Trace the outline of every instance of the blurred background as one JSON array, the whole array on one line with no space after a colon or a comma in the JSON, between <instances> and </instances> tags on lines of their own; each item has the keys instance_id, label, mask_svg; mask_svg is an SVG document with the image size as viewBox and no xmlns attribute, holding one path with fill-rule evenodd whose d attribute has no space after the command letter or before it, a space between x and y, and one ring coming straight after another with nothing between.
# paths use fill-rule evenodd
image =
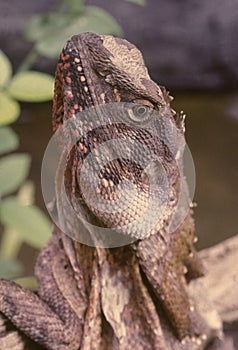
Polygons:
<instances>
[{"instance_id":1,"label":"blurred background","mask_svg":"<svg viewBox=\"0 0 238 350\"><path fill-rule=\"evenodd\" d=\"M26 0L9 2L0 0L1 20L0 24L1 72L7 72L0 80L0 138L0 152L2 156L0 160L1 192L0 216L2 237L0 252L0 274L5 277L31 276L36 255L50 233L51 224L43 202L40 180L41 164L44 151L51 136L52 81L58 55L67 38L82 31L91 31L122 36L136 45L142 52L151 77L159 84L165 86L175 98L171 106L177 110L182 110L186 112L187 141L193 156L196 168L196 191L194 200L198 203L195 213L199 249L212 245L238 233L237 227L238 221L238 67L238 4L236 0L198 0L165 1L157 0L112 0L66 1L50 0L32 1ZM35 281L21 278L20 283L32 286Z\"/></svg>"}]
</instances>

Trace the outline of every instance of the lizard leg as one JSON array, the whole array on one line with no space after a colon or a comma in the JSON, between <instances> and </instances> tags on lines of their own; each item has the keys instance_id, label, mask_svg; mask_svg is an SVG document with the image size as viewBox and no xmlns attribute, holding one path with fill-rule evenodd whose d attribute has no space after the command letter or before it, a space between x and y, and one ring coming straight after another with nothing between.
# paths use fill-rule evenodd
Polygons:
<instances>
[{"instance_id":1,"label":"lizard leg","mask_svg":"<svg viewBox=\"0 0 238 350\"><path fill-rule=\"evenodd\" d=\"M57 313L68 325L73 331L72 337L80 339L80 350L99 350L101 347L101 319L100 290L100 283L97 258L96 250L72 241L67 236L56 229L56 235L53 234L50 246L41 253L36 265L35 274L41 282L39 290L40 295ZM70 305L74 313L70 312L66 319L67 312L64 301L59 298L56 294L59 289L67 301L67 305ZM52 280L48 281L50 275L52 275ZM77 315L76 324L74 316Z\"/></svg>"},{"instance_id":2,"label":"lizard leg","mask_svg":"<svg viewBox=\"0 0 238 350\"><path fill-rule=\"evenodd\" d=\"M174 255L170 248L168 250L164 255L159 257L160 248L160 244L158 240L158 236L156 234L151 236L147 239L139 242L134 247L141 267L149 283L152 287L159 302L163 307L179 339L182 339L187 336L194 336L194 328L190 317L191 307L186 288L186 280L183 273L183 266L181 262L178 266L174 259Z\"/></svg>"},{"instance_id":3,"label":"lizard leg","mask_svg":"<svg viewBox=\"0 0 238 350\"><path fill-rule=\"evenodd\" d=\"M196 311L190 301L188 293L187 284L191 279L197 278L203 276L203 269L202 264L193 246L194 236L194 224L191 215L188 215L181 226L174 232L169 235L169 241L163 246L160 233L150 236L149 238L139 242L133 246L135 250L141 266L159 301L163 307L177 335L180 340L188 336L198 336L201 332L201 326L199 321L194 321L194 315Z\"/></svg>"},{"instance_id":4,"label":"lizard leg","mask_svg":"<svg viewBox=\"0 0 238 350\"><path fill-rule=\"evenodd\" d=\"M18 332L15 331L7 332L5 323L5 319L0 315L0 349L9 350L23 350L24 348L24 343L18 333Z\"/></svg>"},{"instance_id":5,"label":"lizard leg","mask_svg":"<svg viewBox=\"0 0 238 350\"><path fill-rule=\"evenodd\" d=\"M41 344L52 350L61 349L61 350L72 349L77 349L77 346L72 347L70 346L71 340L66 331L64 322L60 318L48 305L32 292L22 287L11 281L4 280L0 280L0 311L19 329L36 342Z\"/></svg>"},{"instance_id":6,"label":"lizard leg","mask_svg":"<svg viewBox=\"0 0 238 350\"><path fill-rule=\"evenodd\" d=\"M16 327L22 331L33 340L51 350L75 350L79 348L81 340L82 330L82 319L76 315L84 312L82 304L78 299L80 295L72 302L74 298L73 294L77 295L77 290L74 284L76 283L70 270L70 265L61 251L56 250L56 238L53 236L40 255L38 259L36 270L39 280L40 285L39 290L39 296L11 281L4 280L0 280L0 310ZM63 272L62 279L66 276L63 285L72 288L72 292L65 290L64 295L59 288L56 279Z\"/></svg>"}]
</instances>

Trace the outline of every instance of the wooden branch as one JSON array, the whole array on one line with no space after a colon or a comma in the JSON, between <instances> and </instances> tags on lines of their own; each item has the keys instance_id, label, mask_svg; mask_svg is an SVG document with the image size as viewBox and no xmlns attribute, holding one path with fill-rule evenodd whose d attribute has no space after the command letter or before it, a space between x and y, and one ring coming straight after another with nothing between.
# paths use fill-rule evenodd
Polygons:
<instances>
[{"instance_id":1,"label":"wooden branch","mask_svg":"<svg viewBox=\"0 0 238 350\"><path fill-rule=\"evenodd\" d=\"M217 245L199 252L200 256L204 262L207 273L204 279L204 281L209 291L215 307L224 322L232 322L238 319L238 235L237 235Z\"/></svg>"}]
</instances>

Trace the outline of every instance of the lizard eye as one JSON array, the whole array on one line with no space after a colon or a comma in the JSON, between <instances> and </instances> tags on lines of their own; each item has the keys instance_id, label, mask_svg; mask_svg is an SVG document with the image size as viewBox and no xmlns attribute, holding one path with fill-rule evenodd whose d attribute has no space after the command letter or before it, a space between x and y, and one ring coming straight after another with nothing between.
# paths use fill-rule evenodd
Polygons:
<instances>
[{"instance_id":1,"label":"lizard eye","mask_svg":"<svg viewBox=\"0 0 238 350\"><path fill-rule=\"evenodd\" d=\"M153 107L152 103L149 102L145 100L136 101L136 103L130 104L129 105L127 109L127 112L130 119L134 122L141 124L146 122L146 123L150 120L154 110Z\"/></svg>"},{"instance_id":2,"label":"lizard eye","mask_svg":"<svg viewBox=\"0 0 238 350\"><path fill-rule=\"evenodd\" d=\"M137 106L133 107L133 112L136 117L143 118L146 116L149 110L149 107L144 105L139 105L141 106Z\"/></svg>"}]
</instances>

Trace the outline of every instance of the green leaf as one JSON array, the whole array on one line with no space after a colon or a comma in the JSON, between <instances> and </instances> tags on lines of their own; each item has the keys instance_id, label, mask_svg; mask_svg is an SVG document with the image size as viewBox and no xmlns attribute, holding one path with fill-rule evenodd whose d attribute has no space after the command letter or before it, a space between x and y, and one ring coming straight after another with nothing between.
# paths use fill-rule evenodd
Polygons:
<instances>
[{"instance_id":1,"label":"green leaf","mask_svg":"<svg viewBox=\"0 0 238 350\"><path fill-rule=\"evenodd\" d=\"M70 0L69 5L68 3L69 9L69 17L73 18L78 16L81 12L83 12L85 7L84 4L84 0Z\"/></svg>"},{"instance_id":2,"label":"green leaf","mask_svg":"<svg viewBox=\"0 0 238 350\"><path fill-rule=\"evenodd\" d=\"M146 1L144 0L126 0L126 1L134 3L139 5L144 6L146 5Z\"/></svg>"},{"instance_id":3,"label":"green leaf","mask_svg":"<svg viewBox=\"0 0 238 350\"><path fill-rule=\"evenodd\" d=\"M11 260L0 257L0 278L10 278L18 276L21 274L23 269L21 264L17 261L15 260Z\"/></svg>"},{"instance_id":4,"label":"green leaf","mask_svg":"<svg viewBox=\"0 0 238 350\"><path fill-rule=\"evenodd\" d=\"M122 30L116 21L109 13L102 9L98 7L92 6L87 6L82 14L78 17L73 20L71 24L63 23L61 28L58 28L53 30L49 30L49 32L38 40L36 47L39 53L48 57L53 58L58 57L65 43L71 36L84 32L93 32L101 34L113 34L118 36L122 36Z\"/></svg>"},{"instance_id":5,"label":"green leaf","mask_svg":"<svg viewBox=\"0 0 238 350\"><path fill-rule=\"evenodd\" d=\"M2 50L0 50L0 73L1 71L0 78L0 87L5 87L9 81L12 74L12 68L11 63L7 56L4 54Z\"/></svg>"},{"instance_id":6,"label":"green leaf","mask_svg":"<svg viewBox=\"0 0 238 350\"><path fill-rule=\"evenodd\" d=\"M8 90L9 94L18 100L22 101L33 102L37 102L46 101L52 99L53 95L54 80L53 77L47 74L35 71L26 71L18 74L14 76L9 86Z\"/></svg>"},{"instance_id":7,"label":"green leaf","mask_svg":"<svg viewBox=\"0 0 238 350\"><path fill-rule=\"evenodd\" d=\"M8 228L14 229L20 233L23 240L34 248L41 249L46 242L50 236L51 230L51 224L47 217L35 206L25 206L20 203L16 198L12 197L8 197L2 201L0 208L0 217L3 224Z\"/></svg>"},{"instance_id":8,"label":"green leaf","mask_svg":"<svg viewBox=\"0 0 238 350\"><path fill-rule=\"evenodd\" d=\"M0 92L0 125L3 125L13 123L18 117L20 113L20 108L19 104L15 101L9 96L4 92Z\"/></svg>"},{"instance_id":9,"label":"green leaf","mask_svg":"<svg viewBox=\"0 0 238 350\"><path fill-rule=\"evenodd\" d=\"M111 34L119 36L122 36L123 33L121 28L118 23L113 16L106 11L99 7L93 6L87 6L84 13L84 19L87 23L81 26L83 26L82 31L86 32L87 31L91 32L95 32L99 34ZM79 20L77 21L80 21L80 17Z\"/></svg>"},{"instance_id":10,"label":"green leaf","mask_svg":"<svg viewBox=\"0 0 238 350\"><path fill-rule=\"evenodd\" d=\"M18 138L16 134L11 128L7 127L1 127L0 130L0 155L5 153L10 152L16 149L17 149L18 145L19 145Z\"/></svg>"},{"instance_id":11,"label":"green leaf","mask_svg":"<svg viewBox=\"0 0 238 350\"><path fill-rule=\"evenodd\" d=\"M46 37L52 33L53 31L56 35L55 36L56 40L59 33L57 33L58 30L63 28L68 24L66 16L58 13L54 13L52 12L42 15L38 15L32 16L28 22L27 23L24 33L26 38L31 41L35 42L44 37Z\"/></svg>"},{"instance_id":12,"label":"green leaf","mask_svg":"<svg viewBox=\"0 0 238 350\"><path fill-rule=\"evenodd\" d=\"M0 159L0 197L10 193L16 191L20 185L26 178L28 174L29 170L30 162L30 156L26 154L22 154L18 153L19 154L12 154Z\"/></svg>"},{"instance_id":13,"label":"green leaf","mask_svg":"<svg viewBox=\"0 0 238 350\"><path fill-rule=\"evenodd\" d=\"M23 277L14 279L14 282L21 285L22 287L35 291L37 290L39 285L37 280L36 277L32 276L28 276L30 277Z\"/></svg>"}]
</instances>

